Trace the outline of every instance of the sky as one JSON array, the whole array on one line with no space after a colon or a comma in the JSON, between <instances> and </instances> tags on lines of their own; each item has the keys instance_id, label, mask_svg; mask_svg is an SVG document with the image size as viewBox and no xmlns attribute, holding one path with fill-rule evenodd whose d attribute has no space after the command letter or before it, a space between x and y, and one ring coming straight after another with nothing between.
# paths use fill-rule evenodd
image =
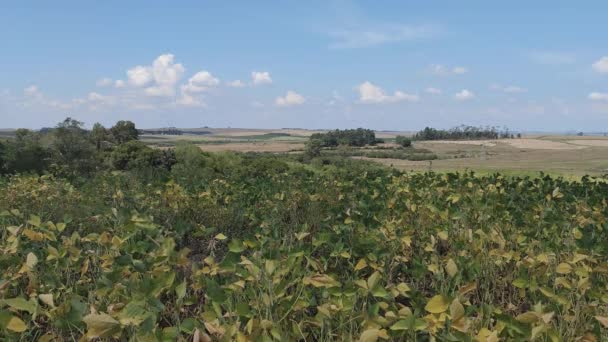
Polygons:
<instances>
[{"instance_id":1,"label":"sky","mask_svg":"<svg viewBox=\"0 0 608 342\"><path fill-rule=\"evenodd\" d=\"M381 130L416 130L426 127L449 128L460 124L498 126L521 131L608 131L608 1L596 1L388 1L160 1L148 0L62 1L0 0L0 128L36 128L52 126L69 116L85 122L89 128L96 121L108 126L121 119L132 120L140 127L352 128L363 127Z\"/></svg>"}]
</instances>

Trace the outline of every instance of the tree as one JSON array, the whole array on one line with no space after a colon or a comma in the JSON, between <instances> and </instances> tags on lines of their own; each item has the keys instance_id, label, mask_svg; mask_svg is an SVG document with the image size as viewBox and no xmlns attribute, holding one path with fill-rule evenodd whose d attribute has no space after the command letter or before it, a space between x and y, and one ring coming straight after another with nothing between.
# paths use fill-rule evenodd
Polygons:
<instances>
[{"instance_id":1,"label":"tree","mask_svg":"<svg viewBox=\"0 0 608 342\"><path fill-rule=\"evenodd\" d=\"M93 141L96 147L97 151L100 151L102 148L104 143L108 141L109 136L108 132L104 126L103 126L99 123L95 123L90 133L92 141Z\"/></svg>"},{"instance_id":2,"label":"tree","mask_svg":"<svg viewBox=\"0 0 608 342\"><path fill-rule=\"evenodd\" d=\"M89 137L88 133L83 127L83 123L68 117L63 122L59 123L53 131L52 156L53 166L56 172L61 175L70 178L80 175L86 174L94 170L96 165L96 159L95 146Z\"/></svg>"},{"instance_id":3,"label":"tree","mask_svg":"<svg viewBox=\"0 0 608 342\"><path fill-rule=\"evenodd\" d=\"M121 120L117 122L114 126L110 128L110 132L112 135L116 143L121 144L129 141L138 139L139 133L135 126L134 122Z\"/></svg>"},{"instance_id":4,"label":"tree","mask_svg":"<svg viewBox=\"0 0 608 342\"><path fill-rule=\"evenodd\" d=\"M310 158L312 158L320 156L321 152L322 144L320 140L316 139L311 139L306 143L305 148L305 154Z\"/></svg>"},{"instance_id":5,"label":"tree","mask_svg":"<svg viewBox=\"0 0 608 342\"><path fill-rule=\"evenodd\" d=\"M149 167L160 166L163 164L163 159L164 153L160 150L151 148L139 141L130 141L116 147L109 155L109 160L114 169L120 170L141 169Z\"/></svg>"}]
</instances>

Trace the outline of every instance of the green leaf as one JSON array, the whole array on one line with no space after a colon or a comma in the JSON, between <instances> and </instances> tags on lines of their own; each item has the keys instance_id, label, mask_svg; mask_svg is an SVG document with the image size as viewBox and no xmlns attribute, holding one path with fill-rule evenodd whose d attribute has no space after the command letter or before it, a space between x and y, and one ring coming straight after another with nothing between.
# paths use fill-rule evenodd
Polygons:
<instances>
[{"instance_id":1,"label":"green leaf","mask_svg":"<svg viewBox=\"0 0 608 342\"><path fill-rule=\"evenodd\" d=\"M234 239L229 243L228 247L230 252L235 253L240 253L244 251L245 249L245 247L240 240L236 239Z\"/></svg>"},{"instance_id":2,"label":"green leaf","mask_svg":"<svg viewBox=\"0 0 608 342\"><path fill-rule=\"evenodd\" d=\"M0 301L3 303L7 305L13 309L20 311L25 311L31 314L35 314L37 305L35 301L29 300L30 301L23 299L25 298L18 297L16 298L7 299Z\"/></svg>"},{"instance_id":3,"label":"green leaf","mask_svg":"<svg viewBox=\"0 0 608 342\"><path fill-rule=\"evenodd\" d=\"M131 325L138 326L150 315L143 307L142 303L136 302L129 302L120 312L118 315L119 322L123 325Z\"/></svg>"},{"instance_id":4,"label":"green leaf","mask_svg":"<svg viewBox=\"0 0 608 342\"><path fill-rule=\"evenodd\" d=\"M39 227L41 225L41 221L40 217L35 215L31 215L29 221L28 219L27 223L35 227Z\"/></svg>"},{"instance_id":5,"label":"green leaf","mask_svg":"<svg viewBox=\"0 0 608 342\"><path fill-rule=\"evenodd\" d=\"M178 300L180 300L184 298L186 294L187 285L186 281L185 281L180 284L176 286L175 290Z\"/></svg>"},{"instance_id":6,"label":"green leaf","mask_svg":"<svg viewBox=\"0 0 608 342\"><path fill-rule=\"evenodd\" d=\"M410 328L411 322L410 322L407 320L399 320L390 327L390 330L398 331L407 330Z\"/></svg>"}]
</instances>

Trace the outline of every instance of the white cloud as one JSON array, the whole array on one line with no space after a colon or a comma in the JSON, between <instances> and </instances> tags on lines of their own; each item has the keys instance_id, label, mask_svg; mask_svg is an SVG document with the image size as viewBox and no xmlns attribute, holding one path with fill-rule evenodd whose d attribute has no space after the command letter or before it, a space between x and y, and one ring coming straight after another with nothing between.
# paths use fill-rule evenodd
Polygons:
<instances>
[{"instance_id":1,"label":"white cloud","mask_svg":"<svg viewBox=\"0 0 608 342\"><path fill-rule=\"evenodd\" d=\"M375 85L368 81L366 81L357 87L360 97L359 101L362 103L385 103L405 101L411 102L415 102L419 100L419 95L408 94L400 91L395 91L393 95L386 95L383 89Z\"/></svg>"},{"instance_id":2,"label":"white cloud","mask_svg":"<svg viewBox=\"0 0 608 342\"><path fill-rule=\"evenodd\" d=\"M219 79L215 78L210 72L206 71L200 71L193 76L189 79L187 84L183 85L181 89L183 92L192 93L198 93L206 91L210 88L216 86L220 83Z\"/></svg>"},{"instance_id":3,"label":"white cloud","mask_svg":"<svg viewBox=\"0 0 608 342\"><path fill-rule=\"evenodd\" d=\"M227 82L227 84L229 87L233 87L238 88L243 87L246 85L240 80L235 80L233 81Z\"/></svg>"},{"instance_id":4,"label":"white cloud","mask_svg":"<svg viewBox=\"0 0 608 342\"><path fill-rule=\"evenodd\" d=\"M444 65L438 64L434 64L430 66L431 72L436 75L442 76L451 75L460 75L464 74L468 72L468 70L466 67L460 66L449 67Z\"/></svg>"},{"instance_id":5,"label":"white cloud","mask_svg":"<svg viewBox=\"0 0 608 342\"><path fill-rule=\"evenodd\" d=\"M199 98L194 95L206 91L216 86L221 82L208 71L199 71L189 79L187 83L181 86L181 96L175 101L179 105L194 107L203 107L207 105Z\"/></svg>"},{"instance_id":6,"label":"white cloud","mask_svg":"<svg viewBox=\"0 0 608 342\"><path fill-rule=\"evenodd\" d=\"M336 30L329 32L329 36L335 40L330 44L330 48L338 49L351 48L363 48L388 43L393 43L405 41L409 41L428 38L436 36L441 30L437 27L426 25L415 26L399 25L383 25L378 27L368 28L353 28Z\"/></svg>"},{"instance_id":7,"label":"white cloud","mask_svg":"<svg viewBox=\"0 0 608 342\"><path fill-rule=\"evenodd\" d=\"M289 90L284 97L277 97L275 101L276 106L285 107L290 106L299 105L303 104L305 102L305 98L301 95L293 91Z\"/></svg>"},{"instance_id":8,"label":"white cloud","mask_svg":"<svg viewBox=\"0 0 608 342\"><path fill-rule=\"evenodd\" d=\"M251 74L253 84L256 85L268 84L272 83L272 80L269 72L261 72L253 71Z\"/></svg>"},{"instance_id":9,"label":"white cloud","mask_svg":"<svg viewBox=\"0 0 608 342\"><path fill-rule=\"evenodd\" d=\"M96 85L99 87L104 87L109 86L113 83L112 79L108 78L102 78L98 80L97 79Z\"/></svg>"},{"instance_id":10,"label":"white cloud","mask_svg":"<svg viewBox=\"0 0 608 342\"><path fill-rule=\"evenodd\" d=\"M588 97L590 100L597 101L604 101L608 102L608 93L607 93L594 92L590 93Z\"/></svg>"},{"instance_id":11,"label":"white cloud","mask_svg":"<svg viewBox=\"0 0 608 342\"><path fill-rule=\"evenodd\" d=\"M128 80L131 85L138 87L145 86L153 80L153 77L149 67L137 66L133 68L128 70L127 73Z\"/></svg>"},{"instance_id":12,"label":"white cloud","mask_svg":"<svg viewBox=\"0 0 608 342\"><path fill-rule=\"evenodd\" d=\"M132 86L139 87L149 86L143 92L149 96L173 96L175 92L175 86L183 74L185 69L181 63L174 63L174 55L170 54L163 54L156 58L151 66L137 66L127 71L128 81Z\"/></svg>"},{"instance_id":13,"label":"white cloud","mask_svg":"<svg viewBox=\"0 0 608 342\"><path fill-rule=\"evenodd\" d=\"M604 56L594 63L592 66L594 70L600 73L608 73L608 56Z\"/></svg>"},{"instance_id":14,"label":"white cloud","mask_svg":"<svg viewBox=\"0 0 608 342\"><path fill-rule=\"evenodd\" d=\"M125 86L125 82L122 80L116 80L114 84L115 88L123 88Z\"/></svg>"},{"instance_id":15,"label":"white cloud","mask_svg":"<svg viewBox=\"0 0 608 342\"><path fill-rule=\"evenodd\" d=\"M454 97L456 100L463 101L469 100L474 98L475 96L476 95L472 92L466 89L464 89L454 95Z\"/></svg>"},{"instance_id":16,"label":"white cloud","mask_svg":"<svg viewBox=\"0 0 608 342\"><path fill-rule=\"evenodd\" d=\"M260 102L256 101L254 101L250 103L251 106L256 108L260 108L264 107L264 104Z\"/></svg>"},{"instance_id":17,"label":"white cloud","mask_svg":"<svg viewBox=\"0 0 608 342\"><path fill-rule=\"evenodd\" d=\"M425 93L426 91L427 93L437 95L442 93L441 89L436 88L432 87L429 87L425 89Z\"/></svg>"},{"instance_id":18,"label":"white cloud","mask_svg":"<svg viewBox=\"0 0 608 342\"><path fill-rule=\"evenodd\" d=\"M175 86L186 69L180 63L174 64L174 55L170 54L165 54L158 57L153 63L151 70L155 84L152 86L145 89L145 93L150 96L173 96L175 92Z\"/></svg>"},{"instance_id":19,"label":"white cloud","mask_svg":"<svg viewBox=\"0 0 608 342\"><path fill-rule=\"evenodd\" d=\"M558 65L571 64L575 62L576 60L575 56L571 53L555 51L534 51L529 54L529 56L532 60L537 63L547 65Z\"/></svg>"}]
</instances>

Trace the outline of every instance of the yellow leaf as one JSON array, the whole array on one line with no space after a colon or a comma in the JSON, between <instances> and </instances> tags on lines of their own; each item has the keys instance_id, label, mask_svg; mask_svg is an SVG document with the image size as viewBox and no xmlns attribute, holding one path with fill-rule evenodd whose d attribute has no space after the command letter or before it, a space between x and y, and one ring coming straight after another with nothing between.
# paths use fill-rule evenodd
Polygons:
<instances>
[{"instance_id":1,"label":"yellow leaf","mask_svg":"<svg viewBox=\"0 0 608 342\"><path fill-rule=\"evenodd\" d=\"M309 285L309 284L315 287L325 287L327 288L340 286L340 283L335 280L329 276L324 274L317 274L317 275L310 277L304 277L303 280L304 285Z\"/></svg>"},{"instance_id":2,"label":"yellow leaf","mask_svg":"<svg viewBox=\"0 0 608 342\"><path fill-rule=\"evenodd\" d=\"M30 268L34 268L37 263L38 263L38 259L36 255L31 252L27 254L26 261L26 265Z\"/></svg>"},{"instance_id":3,"label":"yellow leaf","mask_svg":"<svg viewBox=\"0 0 608 342\"><path fill-rule=\"evenodd\" d=\"M458 291L460 295L464 295L470 292L475 290L477 288L477 284L475 282L464 285Z\"/></svg>"},{"instance_id":4,"label":"yellow leaf","mask_svg":"<svg viewBox=\"0 0 608 342\"><path fill-rule=\"evenodd\" d=\"M571 273L572 269L572 266L566 263L561 263L557 266L556 271L557 273L562 274L567 274Z\"/></svg>"},{"instance_id":5,"label":"yellow leaf","mask_svg":"<svg viewBox=\"0 0 608 342\"><path fill-rule=\"evenodd\" d=\"M443 231L442 231L437 234L440 239L445 241L446 240L448 239L448 235L447 232Z\"/></svg>"},{"instance_id":6,"label":"yellow leaf","mask_svg":"<svg viewBox=\"0 0 608 342\"><path fill-rule=\"evenodd\" d=\"M120 332L120 323L108 314L103 313L99 314L90 314L84 317L83 320L87 326L87 336L90 338L106 338L114 336Z\"/></svg>"},{"instance_id":7,"label":"yellow leaf","mask_svg":"<svg viewBox=\"0 0 608 342\"><path fill-rule=\"evenodd\" d=\"M9 320L6 326L6 329L16 332L24 332L27 328L26 324L19 318L14 316L9 319Z\"/></svg>"},{"instance_id":8,"label":"yellow leaf","mask_svg":"<svg viewBox=\"0 0 608 342\"><path fill-rule=\"evenodd\" d=\"M376 342L378 339L380 333L380 329L368 329L361 334L359 341L362 342Z\"/></svg>"},{"instance_id":9,"label":"yellow leaf","mask_svg":"<svg viewBox=\"0 0 608 342\"><path fill-rule=\"evenodd\" d=\"M40 294L39 297L40 300L47 305L52 308L56 306L54 304L53 295L51 294Z\"/></svg>"},{"instance_id":10,"label":"yellow leaf","mask_svg":"<svg viewBox=\"0 0 608 342\"><path fill-rule=\"evenodd\" d=\"M528 323L528 324L537 322L539 319L539 317L537 313L533 312L526 312L517 316L515 319L520 322L524 323Z\"/></svg>"},{"instance_id":11,"label":"yellow leaf","mask_svg":"<svg viewBox=\"0 0 608 342\"><path fill-rule=\"evenodd\" d=\"M458 268L455 262L450 258L447 262L445 268L446 271L450 277L454 277L458 272Z\"/></svg>"},{"instance_id":12,"label":"yellow leaf","mask_svg":"<svg viewBox=\"0 0 608 342\"><path fill-rule=\"evenodd\" d=\"M355 266L355 271L361 270L362 269L368 266L366 261L364 259L360 259L356 265Z\"/></svg>"},{"instance_id":13,"label":"yellow leaf","mask_svg":"<svg viewBox=\"0 0 608 342\"><path fill-rule=\"evenodd\" d=\"M595 315L595 319L602 325L606 328L608 328L608 317L596 316Z\"/></svg>"},{"instance_id":14,"label":"yellow leaf","mask_svg":"<svg viewBox=\"0 0 608 342\"><path fill-rule=\"evenodd\" d=\"M220 240L224 240L228 238L222 233L220 233L216 235L215 238L215 239Z\"/></svg>"},{"instance_id":15,"label":"yellow leaf","mask_svg":"<svg viewBox=\"0 0 608 342\"><path fill-rule=\"evenodd\" d=\"M450 308L450 315L453 321L456 321L460 319L465 316L465 311L463 305L461 304L457 298L455 299L454 299L450 305L449 310Z\"/></svg>"},{"instance_id":16,"label":"yellow leaf","mask_svg":"<svg viewBox=\"0 0 608 342\"><path fill-rule=\"evenodd\" d=\"M437 295L432 298L429 301L425 306L425 310L431 313L441 313L445 312L448 308L449 306L449 302L448 298L442 295Z\"/></svg>"}]
</instances>

